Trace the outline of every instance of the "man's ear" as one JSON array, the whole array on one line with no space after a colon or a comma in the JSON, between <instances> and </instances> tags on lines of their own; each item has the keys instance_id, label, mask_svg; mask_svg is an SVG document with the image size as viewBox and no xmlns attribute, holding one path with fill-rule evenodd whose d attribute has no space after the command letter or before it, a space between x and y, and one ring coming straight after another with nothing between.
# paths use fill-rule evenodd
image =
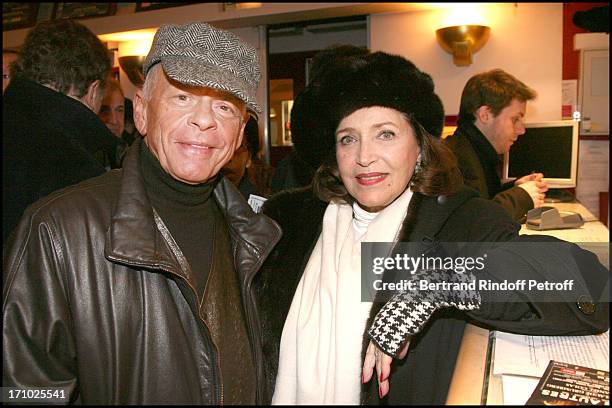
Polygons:
<instances>
[{"instance_id":1,"label":"man's ear","mask_svg":"<svg viewBox=\"0 0 612 408\"><path fill-rule=\"evenodd\" d=\"M133 99L133 107L134 123L138 131L141 135L146 136L147 132L146 106L143 92L140 88L136 92Z\"/></svg>"},{"instance_id":2,"label":"man's ear","mask_svg":"<svg viewBox=\"0 0 612 408\"><path fill-rule=\"evenodd\" d=\"M101 86L101 80L94 80L89 86L85 95L81 99L82 102L91 109L94 113L98 114L103 97L104 90Z\"/></svg>"},{"instance_id":3,"label":"man's ear","mask_svg":"<svg viewBox=\"0 0 612 408\"><path fill-rule=\"evenodd\" d=\"M476 121L480 123L485 125L489 123L489 122L493 117L493 115L489 106L485 105L483 105L478 108L474 114Z\"/></svg>"}]
</instances>

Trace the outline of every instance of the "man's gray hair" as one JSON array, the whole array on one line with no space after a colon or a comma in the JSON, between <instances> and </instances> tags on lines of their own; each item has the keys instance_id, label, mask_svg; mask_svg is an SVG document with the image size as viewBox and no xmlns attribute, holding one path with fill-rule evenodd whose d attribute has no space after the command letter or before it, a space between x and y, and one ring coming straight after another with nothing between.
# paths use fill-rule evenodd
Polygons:
<instances>
[{"instance_id":1,"label":"man's gray hair","mask_svg":"<svg viewBox=\"0 0 612 408\"><path fill-rule=\"evenodd\" d=\"M152 96L154 90L156 86L159 81L159 73L163 71L161 64L157 64L151 68L146 77L144 81L143 88L142 88L144 100L148 103Z\"/></svg>"}]
</instances>

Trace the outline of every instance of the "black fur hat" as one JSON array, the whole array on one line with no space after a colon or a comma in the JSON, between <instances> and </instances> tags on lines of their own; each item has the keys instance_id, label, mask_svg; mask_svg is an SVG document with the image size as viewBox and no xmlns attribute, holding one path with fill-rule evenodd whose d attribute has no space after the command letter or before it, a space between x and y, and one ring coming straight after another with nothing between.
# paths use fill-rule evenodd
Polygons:
<instances>
[{"instance_id":1,"label":"black fur hat","mask_svg":"<svg viewBox=\"0 0 612 408\"><path fill-rule=\"evenodd\" d=\"M428 74L419 70L413 63L402 57L381 52L376 52L364 58L366 64L356 64L348 70L338 70L327 76L325 86L325 94L322 98L328 111L328 134L334 134L337 127L343 118L364 107L377 106L388 107L404 113L412 120L416 121L429 133L435 137L440 137L443 128L444 118L444 112L442 102L434 91L434 82Z\"/></svg>"},{"instance_id":2,"label":"black fur hat","mask_svg":"<svg viewBox=\"0 0 612 408\"><path fill-rule=\"evenodd\" d=\"M324 119L327 113L327 109L321 102L321 96L325 89L320 83L335 71L340 72L344 71L370 53L367 49L350 45L340 45L329 47L317 53L313 59L311 70L312 80L305 90L296 97L291 112L291 128L292 138L297 157L301 162L294 172L302 185L309 184L315 172L328 155L330 150L329 141L324 132L328 127Z\"/></svg>"}]
</instances>

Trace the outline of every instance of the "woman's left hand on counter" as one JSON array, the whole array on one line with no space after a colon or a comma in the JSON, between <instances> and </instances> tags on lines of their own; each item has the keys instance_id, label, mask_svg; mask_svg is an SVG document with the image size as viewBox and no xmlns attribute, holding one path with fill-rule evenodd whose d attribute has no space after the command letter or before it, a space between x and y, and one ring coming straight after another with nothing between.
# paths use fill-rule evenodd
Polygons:
<instances>
[{"instance_id":1,"label":"woman's left hand on counter","mask_svg":"<svg viewBox=\"0 0 612 408\"><path fill-rule=\"evenodd\" d=\"M389 356L376 346L377 345L370 340L366 353L363 366L362 377L362 383L369 382L372 376L374 367L376 368L377 378L379 385L379 395L381 399L385 397L389 391L389 377L391 364L393 360L393 357ZM410 341L407 341L399 351L398 358L403 359L407 353Z\"/></svg>"}]
</instances>

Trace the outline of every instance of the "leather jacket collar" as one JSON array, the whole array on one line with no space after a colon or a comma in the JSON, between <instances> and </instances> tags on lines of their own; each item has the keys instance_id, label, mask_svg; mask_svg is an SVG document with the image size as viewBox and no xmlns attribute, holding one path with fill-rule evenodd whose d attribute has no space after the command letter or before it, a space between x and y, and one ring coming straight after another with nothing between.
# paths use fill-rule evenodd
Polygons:
<instances>
[{"instance_id":1,"label":"leather jacket collar","mask_svg":"<svg viewBox=\"0 0 612 408\"><path fill-rule=\"evenodd\" d=\"M131 265L161 269L186 277L186 272L172 251L167 241L157 227L159 219L148 199L139 165L140 143L145 143L140 139L135 141L127 153L123 165L118 197L107 233L105 247L105 257L110 260ZM281 236L280 226L262 214L254 214L240 193L227 179L223 178L217 185L213 194L220 208L226 217L236 256L235 263L249 276L255 267L270 252Z\"/></svg>"}]
</instances>

